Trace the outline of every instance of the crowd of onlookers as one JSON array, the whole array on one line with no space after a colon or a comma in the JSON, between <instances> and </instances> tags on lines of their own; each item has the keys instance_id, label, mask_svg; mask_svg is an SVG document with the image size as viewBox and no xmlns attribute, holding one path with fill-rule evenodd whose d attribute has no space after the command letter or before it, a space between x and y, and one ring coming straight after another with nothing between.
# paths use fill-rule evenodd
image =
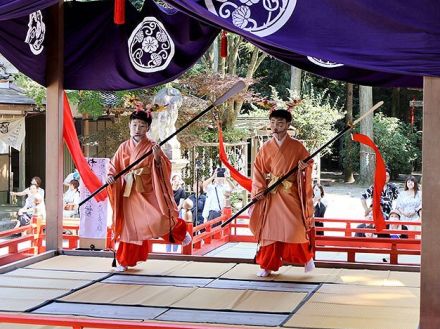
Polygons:
<instances>
[{"instance_id":1,"label":"crowd of onlookers","mask_svg":"<svg viewBox=\"0 0 440 329\"><path fill-rule=\"evenodd\" d=\"M24 197L24 205L17 212L17 226L24 226L30 224L31 220L33 216L39 216L42 220L46 220L45 190L41 187L42 183L41 177L36 176L31 179L30 186L20 192L10 192L11 198L15 199L17 196ZM78 210L80 201L79 186L79 174L76 169L75 171L68 175L64 181L64 185L67 189L63 195L63 218L78 218L79 214Z\"/></svg>"},{"instance_id":2,"label":"crowd of onlookers","mask_svg":"<svg viewBox=\"0 0 440 329\"><path fill-rule=\"evenodd\" d=\"M406 178L403 185L403 189L399 189L397 185L390 182L390 174L387 169L385 185L381 194L380 205L385 220L391 222L421 222L422 216L422 199L421 190L417 179L411 175ZM374 193L374 186L370 186L361 196L361 200L364 210L365 219L371 220L371 223L364 223L357 226L358 229L370 228L374 228L372 205L372 200ZM323 199L324 195L324 190L319 184L315 184L314 193L315 217L324 217L327 206L327 202ZM403 231L407 230L414 231L420 231L420 225L402 225L398 223L387 223L386 229L397 231ZM375 236L379 237L396 238L408 238L407 234L396 233L386 234L379 234L358 232L354 234L357 237L371 237ZM315 225L321 228L323 225L318 219ZM323 231L317 231L316 235L323 235Z\"/></svg>"}]
</instances>

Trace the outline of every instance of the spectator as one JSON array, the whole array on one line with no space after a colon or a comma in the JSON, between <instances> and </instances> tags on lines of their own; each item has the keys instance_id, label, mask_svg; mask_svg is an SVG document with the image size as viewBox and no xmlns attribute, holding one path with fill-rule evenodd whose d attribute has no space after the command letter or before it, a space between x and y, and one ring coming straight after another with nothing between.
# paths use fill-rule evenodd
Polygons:
<instances>
[{"instance_id":1,"label":"spectator","mask_svg":"<svg viewBox=\"0 0 440 329\"><path fill-rule=\"evenodd\" d=\"M31 180L31 185L35 185L37 187L37 191L42 197L44 200L45 193L44 189L41 188L42 181L40 177L36 176L34 176ZM13 196L28 196L31 194L30 191L30 187L27 188L21 192L11 192L10 194Z\"/></svg>"},{"instance_id":2,"label":"spectator","mask_svg":"<svg viewBox=\"0 0 440 329\"><path fill-rule=\"evenodd\" d=\"M207 220L211 220L217 218L221 216L221 212L225 205L225 192L233 190L233 186L230 181L226 179L225 174L225 168L217 168L214 172L214 174L203 182L203 188L206 193L207 199L203 211L203 218Z\"/></svg>"},{"instance_id":3,"label":"spectator","mask_svg":"<svg viewBox=\"0 0 440 329\"><path fill-rule=\"evenodd\" d=\"M28 189L28 197L26 198L25 205L21 208L19 209L17 213L18 217L17 217L20 223L20 226L24 226L29 224L34 211L35 205L34 198L38 195L41 197L38 192L38 188L35 184L31 184L29 188Z\"/></svg>"},{"instance_id":4,"label":"spectator","mask_svg":"<svg viewBox=\"0 0 440 329\"><path fill-rule=\"evenodd\" d=\"M179 212L179 218L180 216L183 220L183 214L181 213L183 202L184 201L186 197L186 193L183 188L183 181L180 174L173 174L171 178L171 186L173 191L174 199L175 202L177 206L177 208ZM178 244L167 244L166 247L166 251L170 253L172 248L173 252L177 252L178 248Z\"/></svg>"},{"instance_id":5,"label":"spectator","mask_svg":"<svg viewBox=\"0 0 440 329\"><path fill-rule=\"evenodd\" d=\"M313 199L314 207L314 217L317 218L323 218L325 215L327 205L324 199L323 198L325 193L323 188L320 184L316 183L315 183L313 187L313 191L314 195ZM322 227L325 225L321 222L317 221L315 221L315 226L318 227ZM316 235L324 235L324 231L316 231Z\"/></svg>"},{"instance_id":6,"label":"spectator","mask_svg":"<svg viewBox=\"0 0 440 329\"><path fill-rule=\"evenodd\" d=\"M63 217L67 218L74 217L78 217L78 210L80 201L80 194L78 190L79 185L79 181L74 179L70 181L69 188L64 194L63 197Z\"/></svg>"},{"instance_id":7,"label":"spectator","mask_svg":"<svg viewBox=\"0 0 440 329\"><path fill-rule=\"evenodd\" d=\"M174 174L171 179L171 184L175 201L179 211L182 209L182 204L183 202L186 198L186 193L184 189L183 188L183 181L180 174Z\"/></svg>"},{"instance_id":8,"label":"spectator","mask_svg":"<svg viewBox=\"0 0 440 329\"><path fill-rule=\"evenodd\" d=\"M397 199L396 204L396 208L400 213L400 219L403 221L419 221L420 219L417 210L421 207L422 203L422 198L416 178L413 176L408 176L405 182L404 191L400 193ZM408 228L411 230L420 230L420 226L409 226Z\"/></svg>"},{"instance_id":9,"label":"spectator","mask_svg":"<svg viewBox=\"0 0 440 329\"><path fill-rule=\"evenodd\" d=\"M203 190L203 186L202 182L195 182L193 188L194 193L190 194L187 198L192 201L193 205L194 205L192 209L193 224L194 226L201 225L204 221L203 215L203 211L205 204L206 200L206 196Z\"/></svg>"},{"instance_id":10,"label":"spectator","mask_svg":"<svg viewBox=\"0 0 440 329\"><path fill-rule=\"evenodd\" d=\"M367 219L371 221L371 223L363 223L357 226L357 228L362 229L366 228L371 229L375 228L374 227L374 225L372 221L373 219L373 213L371 208L369 208L369 212L368 213L365 217L365 219ZM355 237L373 237L374 235L373 233L367 232L369 233L356 232L355 235Z\"/></svg>"},{"instance_id":11,"label":"spectator","mask_svg":"<svg viewBox=\"0 0 440 329\"><path fill-rule=\"evenodd\" d=\"M393 209L390 213L389 217L389 221L400 221L401 219L401 215L397 209ZM394 224L388 224L386 229L393 230L408 230L408 227L404 225ZM392 233L388 236L391 238L398 239L406 239L409 237L405 234L400 234Z\"/></svg>"},{"instance_id":12,"label":"spectator","mask_svg":"<svg viewBox=\"0 0 440 329\"><path fill-rule=\"evenodd\" d=\"M63 185L69 187L71 181L73 180L77 180L79 183L80 177L80 175L77 169L75 168L73 172L69 174L68 174L64 180Z\"/></svg>"},{"instance_id":13,"label":"spectator","mask_svg":"<svg viewBox=\"0 0 440 329\"><path fill-rule=\"evenodd\" d=\"M390 178L390 173L387 168L386 175L386 179L384 187L381 196L380 204L384 215L388 218L389 214L393 207L393 201L397 199L399 194L398 187L394 184L389 182ZM368 216L370 209L367 205L367 199L372 198L374 191L373 186L370 186L361 197L361 201L365 211L365 216Z\"/></svg>"},{"instance_id":14,"label":"spectator","mask_svg":"<svg viewBox=\"0 0 440 329\"><path fill-rule=\"evenodd\" d=\"M193 202L189 199L188 198L184 200L182 206L182 218L185 222L189 223L193 223L192 210L190 210L194 207Z\"/></svg>"}]
</instances>

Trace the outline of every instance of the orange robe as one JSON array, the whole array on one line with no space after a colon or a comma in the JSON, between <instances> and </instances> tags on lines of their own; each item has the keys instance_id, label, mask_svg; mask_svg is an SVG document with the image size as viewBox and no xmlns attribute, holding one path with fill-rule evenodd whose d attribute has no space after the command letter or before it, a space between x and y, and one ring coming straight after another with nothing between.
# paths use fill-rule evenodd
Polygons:
<instances>
[{"instance_id":1,"label":"orange robe","mask_svg":"<svg viewBox=\"0 0 440 329\"><path fill-rule=\"evenodd\" d=\"M185 238L186 227L178 217L177 206L174 201L170 180L171 170L171 163L161 150L160 164L156 163L152 154L143 160L133 168L124 176L119 178L114 184L110 185L110 200L113 211L113 227L115 235L115 239L119 238L120 242L117 254L117 261L124 266L134 266L139 261L146 261L148 254L148 239L161 237L168 241L170 232L173 231L173 242L179 243ZM120 145L110 162L109 175L114 176L151 149L155 145L153 141L145 139L136 144L133 139L129 139Z\"/></svg>"},{"instance_id":2,"label":"orange robe","mask_svg":"<svg viewBox=\"0 0 440 329\"><path fill-rule=\"evenodd\" d=\"M313 256L309 247L309 242L306 230L305 224L313 214L313 193L311 181L311 164L302 173L304 187L302 191L305 202L301 202L298 185L298 176L296 172L271 192L262 200L257 202L253 207L250 218L250 229L257 239L261 247L256 258L261 267L270 270L277 270L283 261L306 264ZM299 141L287 135L280 147L274 138L265 143L257 154L254 164L252 191L253 198L297 165L299 161L308 157L309 153Z\"/></svg>"}]
</instances>

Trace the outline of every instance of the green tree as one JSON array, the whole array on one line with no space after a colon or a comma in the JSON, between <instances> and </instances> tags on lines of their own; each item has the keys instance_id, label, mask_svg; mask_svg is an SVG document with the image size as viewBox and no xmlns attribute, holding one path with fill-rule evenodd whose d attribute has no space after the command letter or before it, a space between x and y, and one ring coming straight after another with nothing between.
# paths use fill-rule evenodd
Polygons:
<instances>
[{"instance_id":1,"label":"green tree","mask_svg":"<svg viewBox=\"0 0 440 329\"><path fill-rule=\"evenodd\" d=\"M374 117L374 123L373 127L374 133L374 141L378 147L383 157L386 164L390 169L393 178L395 178L400 174L411 174L416 160L420 157L421 153L417 146L419 139L418 134L407 124L397 118L384 116L382 113L377 113ZM351 143L352 147L343 149L341 153L344 166L348 161L352 162L353 168L359 172L359 143L352 142L348 136L344 139L344 143Z\"/></svg>"},{"instance_id":2,"label":"green tree","mask_svg":"<svg viewBox=\"0 0 440 329\"><path fill-rule=\"evenodd\" d=\"M315 92L314 88L310 86L299 103L292 111L292 125L296 132L296 138L305 141L306 145L309 150L314 150L337 134L335 126L336 121L343 117L342 109L337 106L338 99L331 101L327 91L319 92ZM289 96L287 100L282 100L279 96L275 88L272 88L272 98L276 103L278 109L287 109L291 103L298 99L293 90L288 90Z\"/></svg>"}]
</instances>

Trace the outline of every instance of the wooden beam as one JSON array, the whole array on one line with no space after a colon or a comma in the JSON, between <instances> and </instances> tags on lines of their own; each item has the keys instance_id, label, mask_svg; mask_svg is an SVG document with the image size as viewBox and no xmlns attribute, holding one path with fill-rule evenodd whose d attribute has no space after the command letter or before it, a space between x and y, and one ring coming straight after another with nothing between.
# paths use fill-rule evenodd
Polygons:
<instances>
[{"instance_id":1,"label":"wooden beam","mask_svg":"<svg viewBox=\"0 0 440 329\"><path fill-rule=\"evenodd\" d=\"M437 199L440 194L440 179L438 178L440 170L440 148L438 148L440 120L440 78L428 77L424 77L423 138L423 208L422 231L421 277L420 329L435 329L440 328L440 282L440 259L438 255L440 248L440 226L438 223L438 217L440 213L440 204Z\"/></svg>"},{"instance_id":2,"label":"wooden beam","mask_svg":"<svg viewBox=\"0 0 440 329\"><path fill-rule=\"evenodd\" d=\"M47 61L47 97L46 120L46 193L45 199L46 203L47 216L46 223L46 246L47 250L55 250L57 251L62 249L62 222L63 216L62 212L63 186L63 105L64 34L64 13L63 8L64 4L64 0L59 0L58 4L51 7L49 12L47 33L46 37L48 54Z\"/></svg>"}]
</instances>

